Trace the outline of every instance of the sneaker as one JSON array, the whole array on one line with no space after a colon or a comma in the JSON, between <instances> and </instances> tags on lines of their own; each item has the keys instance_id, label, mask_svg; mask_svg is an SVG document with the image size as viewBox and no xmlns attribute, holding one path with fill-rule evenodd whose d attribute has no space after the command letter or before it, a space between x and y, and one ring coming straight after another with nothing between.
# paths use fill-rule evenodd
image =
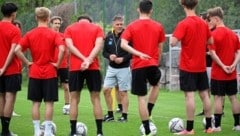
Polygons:
<instances>
[{"instance_id":1,"label":"sneaker","mask_svg":"<svg viewBox=\"0 0 240 136\"><path fill-rule=\"evenodd\" d=\"M222 131L220 126L218 127L216 127L212 128L212 131L215 132L221 132Z\"/></svg>"},{"instance_id":2,"label":"sneaker","mask_svg":"<svg viewBox=\"0 0 240 136\"><path fill-rule=\"evenodd\" d=\"M22 116L13 111L12 113L12 117L13 116L17 117Z\"/></svg>"},{"instance_id":3,"label":"sneaker","mask_svg":"<svg viewBox=\"0 0 240 136\"><path fill-rule=\"evenodd\" d=\"M121 118L118 118L118 122L127 122L127 119L123 117L119 117Z\"/></svg>"},{"instance_id":4,"label":"sneaker","mask_svg":"<svg viewBox=\"0 0 240 136\"><path fill-rule=\"evenodd\" d=\"M151 134L146 135L146 134L141 135L143 136L157 136L151 132L149 133Z\"/></svg>"},{"instance_id":5,"label":"sneaker","mask_svg":"<svg viewBox=\"0 0 240 136\"><path fill-rule=\"evenodd\" d=\"M232 130L235 131L240 131L240 125L236 125L238 126L234 126Z\"/></svg>"},{"instance_id":6,"label":"sneaker","mask_svg":"<svg viewBox=\"0 0 240 136\"><path fill-rule=\"evenodd\" d=\"M122 110L119 108L117 108L115 112L118 113L122 113Z\"/></svg>"},{"instance_id":7,"label":"sneaker","mask_svg":"<svg viewBox=\"0 0 240 136\"><path fill-rule=\"evenodd\" d=\"M211 128L207 128L209 129L205 129L204 132L208 134L213 133L213 129Z\"/></svg>"},{"instance_id":8,"label":"sneaker","mask_svg":"<svg viewBox=\"0 0 240 136\"><path fill-rule=\"evenodd\" d=\"M111 118L108 114L104 116L103 121L106 122L114 121L114 117L112 116Z\"/></svg>"},{"instance_id":9,"label":"sneaker","mask_svg":"<svg viewBox=\"0 0 240 136\"><path fill-rule=\"evenodd\" d=\"M203 116L204 115L204 111L201 112L195 115L198 116Z\"/></svg>"},{"instance_id":10,"label":"sneaker","mask_svg":"<svg viewBox=\"0 0 240 136\"><path fill-rule=\"evenodd\" d=\"M103 134L97 134L97 136L103 136Z\"/></svg>"},{"instance_id":11,"label":"sneaker","mask_svg":"<svg viewBox=\"0 0 240 136\"><path fill-rule=\"evenodd\" d=\"M185 130L182 131L177 133L174 133L174 135L194 135L194 130L189 131Z\"/></svg>"}]
</instances>

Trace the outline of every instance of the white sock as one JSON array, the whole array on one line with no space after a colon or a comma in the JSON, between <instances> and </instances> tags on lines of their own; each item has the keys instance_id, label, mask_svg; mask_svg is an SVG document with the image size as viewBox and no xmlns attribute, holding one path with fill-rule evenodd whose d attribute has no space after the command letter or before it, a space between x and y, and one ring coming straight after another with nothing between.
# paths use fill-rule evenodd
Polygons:
<instances>
[{"instance_id":1,"label":"white sock","mask_svg":"<svg viewBox=\"0 0 240 136\"><path fill-rule=\"evenodd\" d=\"M32 123L33 121L34 129L34 135L36 135L40 134L40 120L33 120Z\"/></svg>"},{"instance_id":2,"label":"white sock","mask_svg":"<svg viewBox=\"0 0 240 136\"><path fill-rule=\"evenodd\" d=\"M51 128L52 130L51 125L52 121L51 121L47 120L49 121L45 121L45 127L44 136L48 136L52 134L52 133L51 130L52 132Z\"/></svg>"}]
</instances>

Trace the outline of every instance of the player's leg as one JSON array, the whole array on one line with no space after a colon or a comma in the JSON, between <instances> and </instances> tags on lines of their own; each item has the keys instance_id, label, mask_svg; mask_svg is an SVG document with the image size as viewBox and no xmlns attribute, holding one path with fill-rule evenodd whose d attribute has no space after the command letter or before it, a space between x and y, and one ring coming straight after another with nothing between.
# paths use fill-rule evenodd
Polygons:
<instances>
[{"instance_id":1,"label":"player's leg","mask_svg":"<svg viewBox=\"0 0 240 136\"><path fill-rule=\"evenodd\" d=\"M67 68L62 68L58 70L58 75L60 78L60 82L64 92L64 101L65 103L63 107L63 114L67 115L68 113L69 115L70 105L70 94L69 90L68 77L69 73Z\"/></svg>"},{"instance_id":2,"label":"player's leg","mask_svg":"<svg viewBox=\"0 0 240 136\"><path fill-rule=\"evenodd\" d=\"M159 92L160 86L159 82L161 77L161 73L158 67L150 67L148 70L148 75L147 73L148 80L151 86L150 91L149 97L148 100L148 104L147 106L150 118L152 119L151 114L152 116L152 111L154 107L155 103L157 100Z\"/></svg>"},{"instance_id":3,"label":"player's leg","mask_svg":"<svg viewBox=\"0 0 240 136\"><path fill-rule=\"evenodd\" d=\"M102 117L103 117L102 113L102 109L100 97L101 85L101 75L99 70L86 70L87 74L86 80L88 88L90 92L91 102L92 102L94 115L97 129L97 135L103 135L102 124L103 120Z\"/></svg>"},{"instance_id":4,"label":"player's leg","mask_svg":"<svg viewBox=\"0 0 240 136\"><path fill-rule=\"evenodd\" d=\"M112 121L114 120L113 107L113 99L111 94L112 90L112 88L116 86L117 82L116 77L117 70L116 69L109 66L108 67L104 81L103 90L105 100L107 107L108 113L104 116L103 121L107 122Z\"/></svg>"},{"instance_id":5,"label":"player's leg","mask_svg":"<svg viewBox=\"0 0 240 136\"><path fill-rule=\"evenodd\" d=\"M118 81L118 83L119 91L118 91L120 96L119 97L121 98L122 110L122 116L117 120L121 122L125 122L127 121L128 109L129 104L128 93L127 91L131 89L131 75L130 68L128 67L126 68L122 68L118 69L118 72L116 76Z\"/></svg>"},{"instance_id":6,"label":"player's leg","mask_svg":"<svg viewBox=\"0 0 240 136\"><path fill-rule=\"evenodd\" d=\"M54 135L52 133L51 123L52 123L53 116L54 102L58 101L58 85L57 78L52 78L50 79L45 79L41 82L43 82L43 84L42 86L44 94L43 92L45 105L45 117L44 115L45 125L44 136L50 136Z\"/></svg>"},{"instance_id":7,"label":"player's leg","mask_svg":"<svg viewBox=\"0 0 240 136\"><path fill-rule=\"evenodd\" d=\"M17 92L17 91L21 90L21 74L18 74L14 75L4 76L6 91L4 97L3 113L2 122L2 135L11 135L11 133L9 129L10 121L11 121L12 113L14 108Z\"/></svg>"},{"instance_id":8,"label":"player's leg","mask_svg":"<svg viewBox=\"0 0 240 136\"><path fill-rule=\"evenodd\" d=\"M122 108L123 110L121 102L121 96L119 91L119 87L117 86L115 86L115 90L116 94L115 92L117 103L118 105L117 106L116 113L122 113Z\"/></svg>"},{"instance_id":9,"label":"player's leg","mask_svg":"<svg viewBox=\"0 0 240 136\"><path fill-rule=\"evenodd\" d=\"M69 112L70 120L70 126L71 130L70 135L72 136L76 134L76 128L78 113L78 105L80 101L80 91L82 90L85 77L84 74L84 72L78 71L74 72L70 72L69 77L69 82L70 98L71 96L70 103L70 114Z\"/></svg>"},{"instance_id":10,"label":"player's leg","mask_svg":"<svg viewBox=\"0 0 240 136\"><path fill-rule=\"evenodd\" d=\"M240 131L240 105L239 101L237 97L237 91L238 93L237 86L237 80L235 79L236 80L232 80L228 81L228 90L226 90L226 93L228 96L232 106L232 110L234 121L234 123L233 130L238 131Z\"/></svg>"}]
</instances>

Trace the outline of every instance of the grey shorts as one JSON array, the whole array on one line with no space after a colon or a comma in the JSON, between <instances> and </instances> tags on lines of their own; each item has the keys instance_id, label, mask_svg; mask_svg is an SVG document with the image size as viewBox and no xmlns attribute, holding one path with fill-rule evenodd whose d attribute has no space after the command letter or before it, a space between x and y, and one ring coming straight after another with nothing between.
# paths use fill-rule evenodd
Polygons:
<instances>
[{"instance_id":1,"label":"grey shorts","mask_svg":"<svg viewBox=\"0 0 240 136\"><path fill-rule=\"evenodd\" d=\"M130 67L124 68L114 68L110 66L108 66L106 74L104 81L104 83L103 87L106 88L112 88L116 86L117 84L119 88L119 91L123 91L130 90L131 88L131 74Z\"/></svg>"}]
</instances>

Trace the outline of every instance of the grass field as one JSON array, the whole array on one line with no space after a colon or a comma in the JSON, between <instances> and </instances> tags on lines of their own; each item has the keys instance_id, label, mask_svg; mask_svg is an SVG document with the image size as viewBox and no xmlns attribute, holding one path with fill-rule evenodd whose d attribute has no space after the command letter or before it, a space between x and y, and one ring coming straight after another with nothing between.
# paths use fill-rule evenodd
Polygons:
<instances>
[{"instance_id":1,"label":"grass field","mask_svg":"<svg viewBox=\"0 0 240 136\"><path fill-rule=\"evenodd\" d=\"M154 122L158 129L158 136L172 136L173 134L169 132L168 127L168 123L171 118L175 117L179 117L185 119L184 97L183 93L179 91L175 92L170 92L166 90L161 90L159 98L153 111L153 116ZM137 105L137 98L129 93L129 97L130 101L129 109L128 122L124 123L115 122L105 123L103 125L104 136L139 136L139 127L141 123L138 112ZM15 111L21 115L20 117L13 117L11 123L10 129L19 136L33 136L33 127L31 117L31 102L26 99L27 90L26 85L23 84L22 91L18 93L17 99L15 107ZM84 122L88 128L88 136L96 136L96 130L95 123L92 112L92 107L90 103L89 95L87 90L83 90L79 107L79 114L78 121ZM59 91L59 97L60 101L55 104L54 118L53 120L57 126L57 136L68 136L70 131L69 120L68 116L62 114L62 107L64 103L63 98L63 91L61 88ZM214 136L240 136L240 132L236 132L232 131L233 121L230 105L228 99L226 99L225 104L225 108L224 110L225 114L222 120L222 133L207 134ZM204 136L202 122L203 117L196 117L194 126L195 130L195 136ZM196 112L201 111L202 107L201 107L199 98L196 96L196 101L197 105ZM104 115L106 112L106 107L103 97L102 100L103 110ZM115 114L115 119L121 115L119 114ZM44 102L42 105L42 112L44 107ZM41 118L43 119L43 115ZM100 95L103 96L103 94Z\"/></svg>"}]
</instances>

